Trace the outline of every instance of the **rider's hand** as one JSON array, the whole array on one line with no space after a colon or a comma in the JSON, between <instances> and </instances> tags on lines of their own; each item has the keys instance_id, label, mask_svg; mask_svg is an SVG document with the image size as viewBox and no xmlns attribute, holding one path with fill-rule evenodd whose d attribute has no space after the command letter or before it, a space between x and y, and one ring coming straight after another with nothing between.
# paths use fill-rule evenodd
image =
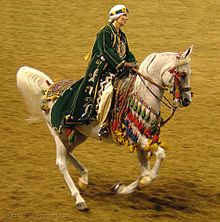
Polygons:
<instances>
[{"instance_id":1,"label":"rider's hand","mask_svg":"<svg viewBox=\"0 0 220 222\"><path fill-rule=\"evenodd\" d=\"M134 66L134 64L130 62L125 62L124 67L129 68L135 67Z\"/></svg>"},{"instance_id":2,"label":"rider's hand","mask_svg":"<svg viewBox=\"0 0 220 222\"><path fill-rule=\"evenodd\" d=\"M129 68L134 68L139 69L139 65L135 62L125 62L124 67Z\"/></svg>"},{"instance_id":3,"label":"rider's hand","mask_svg":"<svg viewBox=\"0 0 220 222\"><path fill-rule=\"evenodd\" d=\"M127 76L130 74L128 73L133 73L132 70L132 68L134 68L138 69L139 67L136 62L125 62L123 67L118 70L117 76L120 78L125 77L123 76Z\"/></svg>"},{"instance_id":4,"label":"rider's hand","mask_svg":"<svg viewBox=\"0 0 220 222\"><path fill-rule=\"evenodd\" d=\"M138 70L139 69L139 65L136 63L134 67L134 68Z\"/></svg>"}]
</instances>

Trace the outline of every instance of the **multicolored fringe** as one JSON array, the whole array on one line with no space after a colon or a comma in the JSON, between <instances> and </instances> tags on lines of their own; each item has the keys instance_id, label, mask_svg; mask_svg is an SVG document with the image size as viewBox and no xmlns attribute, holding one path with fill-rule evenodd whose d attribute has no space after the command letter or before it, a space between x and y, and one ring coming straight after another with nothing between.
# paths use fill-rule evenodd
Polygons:
<instances>
[{"instance_id":1,"label":"multicolored fringe","mask_svg":"<svg viewBox=\"0 0 220 222\"><path fill-rule=\"evenodd\" d=\"M129 83L123 85L120 93L116 94L116 101L113 113L113 117L112 130L114 133L116 140L119 144L124 145L129 148L129 152L135 152L137 147L138 141L140 136L144 136L149 140L144 150L153 152L157 149L160 144L161 147L161 142L159 139L160 127L162 126L163 122L161 115L148 106L147 103L136 94L130 94L132 87L127 87L132 84L133 79L131 79Z\"/></svg>"}]
</instances>

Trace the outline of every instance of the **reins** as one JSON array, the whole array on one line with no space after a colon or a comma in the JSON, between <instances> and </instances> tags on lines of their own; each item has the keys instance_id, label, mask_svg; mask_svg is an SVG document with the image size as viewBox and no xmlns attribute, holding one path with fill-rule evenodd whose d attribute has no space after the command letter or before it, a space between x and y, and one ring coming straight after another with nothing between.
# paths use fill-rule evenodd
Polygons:
<instances>
[{"instance_id":1,"label":"reins","mask_svg":"<svg viewBox=\"0 0 220 222\"><path fill-rule=\"evenodd\" d=\"M152 94L153 94L156 99L161 102L170 109L172 110L172 112L169 117L165 120L163 121L163 125L165 125L173 116L174 115L177 108L173 105L171 103L165 96L163 96L167 102L167 103L165 102L156 95L146 84L143 80L144 79L146 80L157 87L161 90L167 90L167 88L156 83L148 76L145 76L136 69L134 68L130 68L138 75L145 86L151 93Z\"/></svg>"},{"instance_id":2,"label":"reins","mask_svg":"<svg viewBox=\"0 0 220 222\"><path fill-rule=\"evenodd\" d=\"M160 89L163 90L167 90L167 88L156 83L148 76L145 76L138 71L137 69L133 68L131 68L133 71L141 77L143 78L152 84L156 86Z\"/></svg>"}]
</instances>

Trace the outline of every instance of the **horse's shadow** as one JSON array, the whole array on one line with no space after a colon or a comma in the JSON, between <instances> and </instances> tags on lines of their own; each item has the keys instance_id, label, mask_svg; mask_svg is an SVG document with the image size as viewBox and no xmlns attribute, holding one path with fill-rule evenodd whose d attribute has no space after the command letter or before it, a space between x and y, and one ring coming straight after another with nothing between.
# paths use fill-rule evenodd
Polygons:
<instances>
[{"instance_id":1,"label":"horse's shadow","mask_svg":"<svg viewBox=\"0 0 220 222\"><path fill-rule=\"evenodd\" d=\"M162 193L156 193L152 192L146 193L146 191L142 192L136 192L131 195L128 199L132 204L129 206L133 209L138 210L153 210L158 212L159 211L164 211L167 209L179 210L184 211L191 211L188 204L187 203L180 200L180 198L172 196L172 194L170 195L164 194L166 195L162 195Z\"/></svg>"},{"instance_id":2,"label":"horse's shadow","mask_svg":"<svg viewBox=\"0 0 220 222\"><path fill-rule=\"evenodd\" d=\"M142 190L138 190L131 194L125 195L115 195L106 187L110 188L111 186L110 184L106 184L104 189L96 186L96 184L93 184L93 191L86 194L86 196L90 197L104 204L109 203L109 205L113 205L117 207L124 208L130 208L134 210L150 210L157 213L159 212L180 211L186 213L194 213L198 211L192 201L191 201L194 196L197 195L195 191L195 187L194 183L177 180L167 183L162 183L162 184L158 182L155 187L154 183L149 187Z\"/></svg>"}]
</instances>

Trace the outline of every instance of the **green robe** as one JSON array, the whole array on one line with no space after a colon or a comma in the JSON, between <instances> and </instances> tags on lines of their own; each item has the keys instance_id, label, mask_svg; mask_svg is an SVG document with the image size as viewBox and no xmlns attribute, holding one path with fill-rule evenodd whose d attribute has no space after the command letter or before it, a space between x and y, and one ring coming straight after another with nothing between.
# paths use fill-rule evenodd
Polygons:
<instances>
[{"instance_id":1,"label":"green robe","mask_svg":"<svg viewBox=\"0 0 220 222\"><path fill-rule=\"evenodd\" d=\"M125 34L120 30L120 35L118 35L116 29L112 24L108 24L97 33L97 37L92 50L91 58L85 73L85 76L74 84L61 95L57 100L52 109L51 114L51 122L53 127L59 131L62 126L73 126L87 122L91 119L96 118L96 112L95 108L97 96L97 92L99 88L99 83L104 80L109 73L117 74L120 68L124 67L124 62L136 62L134 55L130 52Z\"/></svg>"}]
</instances>

